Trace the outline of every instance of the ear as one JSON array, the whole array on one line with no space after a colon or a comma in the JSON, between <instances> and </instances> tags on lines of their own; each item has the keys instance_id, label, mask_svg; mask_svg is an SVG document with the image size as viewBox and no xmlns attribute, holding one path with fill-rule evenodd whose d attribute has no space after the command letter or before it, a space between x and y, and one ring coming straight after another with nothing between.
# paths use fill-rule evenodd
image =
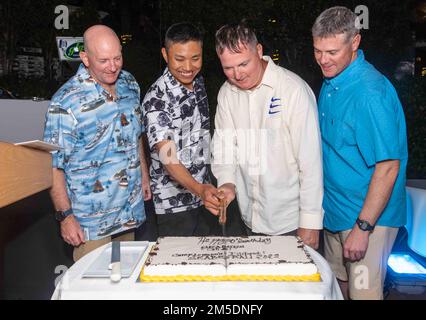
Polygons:
<instances>
[{"instance_id":1,"label":"ear","mask_svg":"<svg viewBox=\"0 0 426 320\"><path fill-rule=\"evenodd\" d=\"M85 51L81 51L79 54L80 57L82 61L86 67L89 67L89 61L87 53Z\"/></svg>"},{"instance_id":2,"label":"ear","mask_svg":"<svg viewBox=\"0 0 426 320\"><path fill-rule=\"evenodd\" d=\"M355 36L352 41L352 51L355 52L358 50L360 43L361 39L361 35L359 34L355 35Z\"/></svg>"},{"instance_id":3,"label":"ear","mask_svg":"<svg viewBox=\"0 0 426 320\"><path fill-rule=\"evenodd\" d=\"M263 57L263 48L261 44L259 42L256 46L257 53L260 59L264 58Z\"/></svg>"},{"instance_id":4,"label":"ear","mask_svg":"<svg viewBox=\"0 0 426 320\"><path fill-rule=\"evenodd\" d=\"M166 63L168 63L168 58L167 51L165 47L164 46L161 50L162 55L164 60L165 60Z\"/></svg>"}]
</instances>

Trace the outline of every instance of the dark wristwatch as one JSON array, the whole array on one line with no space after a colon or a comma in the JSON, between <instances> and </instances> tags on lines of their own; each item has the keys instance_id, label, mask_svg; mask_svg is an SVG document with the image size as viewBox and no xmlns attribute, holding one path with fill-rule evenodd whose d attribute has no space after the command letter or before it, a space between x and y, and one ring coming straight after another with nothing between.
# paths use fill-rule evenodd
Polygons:
<instances>
[{"instance_id":1,"label":"dark wristwatch","mask_svg":"<svg viewBox=\"0 0 426 320\"><path fill-rule=\"evenodd\" d=\"M73 213L73 210L71 208L65 211L55 211L55 218L58 222L62 222L68 216Z\"/></svg>"},{"instance_id":2,"label":"dark wristwatch","mask_svg":"<svg viewBox=\"0 0 426 320\"><path fill-rule=\"evenodd\" d=\"M363 231L373 231L375 227L375 226L370 224L369 222L365 220L360 220L359 217L356 221L357 224L359 228Z\"/></svg>"}]
</instances>

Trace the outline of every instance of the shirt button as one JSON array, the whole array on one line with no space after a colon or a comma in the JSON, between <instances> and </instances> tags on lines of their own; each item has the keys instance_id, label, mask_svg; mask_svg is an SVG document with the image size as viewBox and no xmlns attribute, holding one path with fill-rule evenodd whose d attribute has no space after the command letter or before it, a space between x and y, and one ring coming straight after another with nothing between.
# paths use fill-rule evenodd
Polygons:
<instances>
[{"instance_id":1,"label":"shirt button","mask_svg":"<svg viewBox=\"0 0 426 320\"><path fill-rule=\"evenodd\" d=\"M326 116L324 115L326 114L322 113L322 117Z\"/></svg>"},{"instance_id":2,"label":"shirt button","mask_svg":"<svg viewBox=\"0 0 426 320\"><path fill-rule=\"evenodd\" d=\"M331 94L330 93L326 96L331 97Z\"/></svg>"}]
</instances>

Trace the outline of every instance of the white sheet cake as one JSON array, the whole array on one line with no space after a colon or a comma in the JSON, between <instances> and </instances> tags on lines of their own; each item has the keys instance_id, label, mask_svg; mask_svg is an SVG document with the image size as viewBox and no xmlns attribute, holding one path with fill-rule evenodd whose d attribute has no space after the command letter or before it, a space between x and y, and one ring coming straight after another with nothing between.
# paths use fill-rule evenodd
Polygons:
<instances>
[{"instance_id":1,"label":"white sheet cake","mask_svg":"<svg viewBox=\"0 0 426 320\"><path fill-rule=\"evenodd\" d=\"M320 281L320 276L317 268L300 239L293 236L252 236L248 237L169 237L159 238L157 242L153 247L141 273L140 281Z\"/></svg>"}]
</instances>

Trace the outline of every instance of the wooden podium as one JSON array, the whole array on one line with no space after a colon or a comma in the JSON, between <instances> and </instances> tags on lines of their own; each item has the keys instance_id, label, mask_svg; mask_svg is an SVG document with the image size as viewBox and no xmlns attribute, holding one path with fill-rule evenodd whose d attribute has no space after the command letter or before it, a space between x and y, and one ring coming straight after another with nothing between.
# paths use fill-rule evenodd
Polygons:
<instances>
[{"instance_id":1,"label":"wooden podium","mask_svg":"<svg viewBox=\"0 0 426 320\"><path fill-rule=\"evenodd\" d=\"M29 226L39 219L41 215L39 207L45 208L45 204L41 202L45 198L49 198L47 194L40 192L51 187L52 183L52 158L49 152L28 147L20 146L0 141L0 209L0 251L0 300L4 295L5 254L6 246L11 240L23 235ZM20 251L22 255L31 256L30 252ZM37 241L32 238L28 241Z\"/></svg>"},{"instance_id":2,"label":"wooden podium","mask_svg":"<svg viewBox=\"0 0 426 320\"><path fill-rule=\"evenodd\" d=\"M15 202L46 189L51 187L52 183L52 160L49 152L3 142L0 142L0 208L4 207Z\"/></svg>"}]
</instances>

